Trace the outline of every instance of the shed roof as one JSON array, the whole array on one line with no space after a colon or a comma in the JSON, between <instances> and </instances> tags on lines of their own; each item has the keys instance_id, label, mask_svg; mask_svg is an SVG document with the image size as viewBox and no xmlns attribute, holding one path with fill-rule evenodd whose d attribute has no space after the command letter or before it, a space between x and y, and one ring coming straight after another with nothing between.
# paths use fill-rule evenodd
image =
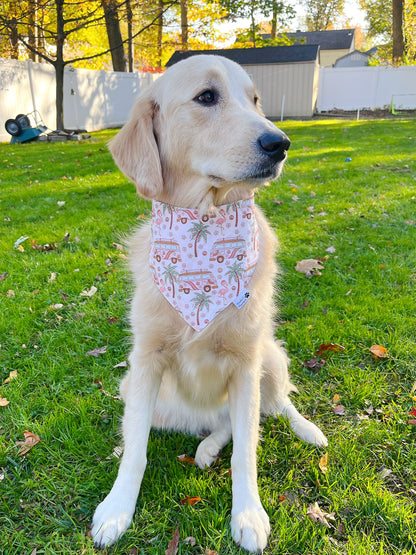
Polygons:
<instances>
[{"instance_id":1,"label":"shed roof","mask_svg":"<svg viewBox=\"0 0 416 555\"><path fill-rule=\"evenodd\" d=\"M314 45L316 44L320 46L321 50L327 50L350 49L354 43L355 35L355 29L343 29L341 30L329 30L321 31L301 32L301 31L285 33L280 34L279 36L286 36L290 39L295 41L295 44L300 43L308 45ZM270 35L264 34L263 38L270 38Z\"/></svg>"},{"instance_id":2,"label":"shed roof","mask_svg":"<svg viewBox=\"0 0 416 555\"><path fill-rule=\"evenodd\" d=\"M294 45L292 46L266 47L260 48L236 49L203 50L197 51L175 52L167 63L168 67L178 62L191 56L204 54L219 55L223 56L242 65L259 64L275 64L290 63L316 61L319 50L319 45Z\"/></svg>"}]
</instances>

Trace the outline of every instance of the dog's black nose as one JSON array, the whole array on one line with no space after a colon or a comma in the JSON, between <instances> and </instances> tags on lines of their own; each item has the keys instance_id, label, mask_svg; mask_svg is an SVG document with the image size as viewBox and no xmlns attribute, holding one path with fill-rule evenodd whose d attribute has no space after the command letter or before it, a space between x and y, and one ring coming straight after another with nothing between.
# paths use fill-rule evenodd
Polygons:
<instances>
[{"instance_id":1,"label":"dog's black nose","mask_svg":"<svg viewBox=\"0 0 416 555\"><path fill-rule=\"evenodd\" d=\"M286 134L279 130L280 131L274 132L268 132L262 135L258 139L258 144L262 152L266 154L276 162L281 161L285 158L285 152L289 149L290 145L290 141Z\"/></svg>"}]
</instances>

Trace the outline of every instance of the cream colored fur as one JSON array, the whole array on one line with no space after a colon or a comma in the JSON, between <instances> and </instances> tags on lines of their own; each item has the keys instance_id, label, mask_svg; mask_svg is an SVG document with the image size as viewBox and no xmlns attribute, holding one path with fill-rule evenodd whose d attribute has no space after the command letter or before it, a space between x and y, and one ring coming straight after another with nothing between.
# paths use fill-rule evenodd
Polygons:
<instances>
[{"instance_id":1,"label":"cream colored fur","mask_svg":"<svg viewBox=\"0 0 416 555\"><path fill-rule=\"evenodd\" d=\"M235 542L254 554L265 549L270 531L269 520L261 504L257 487L256 453L260 414L285 414L298 437L319 446L327 445L326 438L316 426L302 417L289 400L289 394L295 389L289 380L287 355L279 342L274 342L273 322L276 238L258 207L256 211L260 233L260 256L248 288L253 296L239 311L233 304L222 312L202 332L194 332L165 299L154 284L148 262L151 237L149 224L143 225L132 238L130 248L131 269L136 283L131 310L131 325L135 344L129 357L130 369L120 386L125 405L123 424L124 452L117 478L110 493L97 509L93 520L92 535L98 547L113 544L130 525L146 464L146 447L151 426L180 430L194 434L209 430L211 434L199 444L194 460L200 468L213 464L221 448L233 438L232 472L233 490L231 532ZM112 141L110 149L121 170L134 181L140 195L182 207L213 211L217 205L246 198L265 180L257 176L265 157L258 149L258 137L267 132L278 132L277 128L265 119L256 100L257 94L249 77L237 64L218 56L195 56L172 67L140 96L129 121ZM215 90L219 101L212 105L201 104L197 98L206 90ZM282 161L275 164L273 178L280 174Z\"/></svg>"}]
</instances>

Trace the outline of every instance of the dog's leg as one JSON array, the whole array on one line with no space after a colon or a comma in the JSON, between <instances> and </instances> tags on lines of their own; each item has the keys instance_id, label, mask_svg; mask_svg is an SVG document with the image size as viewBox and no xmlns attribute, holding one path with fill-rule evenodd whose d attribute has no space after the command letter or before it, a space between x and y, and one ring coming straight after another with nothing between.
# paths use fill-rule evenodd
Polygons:
<instances>
[{"instance_id":1,"label":"dog's leg","mask_svg":"<svg viewBox=\"0 0 416 555\"><path fill-rule=\"evenodd\" d=\"M135 359L133 351L130 361L132 368L122 389L125 402L123 425L124 453L120 465L117 478L109 494L97 508L94 515L91 534L97 547L103 548L114 543L130 526L146 465L146 451L154 407L160 384L160 376L145 368L140 368L134 364Z\"/></svg>"},{"instance_id":2,"label":"dog's leg","mask_svg":"<svg viewBox=\"0 0 416 555\"><path fill-rule=\"evenodd\" d=\"M210 435L203 440L198 447L195 456L195 462L199 468L209 467L214 463L219 453L224 446L228 444L231 438L231 423L229 417L220 422L220 427L212 431Z\"/></svg>"},{"instance_id":3,"label":"dog's leg","mask_svg":"<svg viewBox=\"0 0 416 555\"><path fill-rule=\"evenodd\" d=\"M304 441L320 447L326 447L328 443L327 439L321 430L313 423L304 418L297 410L288 397L287 397L279 401L278 411L280 415L284 416L288 419L291 429L298 438Z\"/></svg>"},{"instance_id":4,"label":"dog's leg","mask_svg":"<svg viewBox=\"0 0 416 555\"><path fill-rule=\"evenodd\" d=\"M233 497L231 527L232 535L235 542L243 548L253 553L259 553L266 547L270 529L269 518L262 506L259 496L257 482L257 470L256 451L257 447L260 412L260 368L257 366L251 369L238 369L228 387L230 412L233 438L233 453L231 462L232 470L232 489Z\"/></svg>"},{"instance_id":5,"label":"dog's leg","mask_svg":"<svg viewBox=\"0 0 416 555\"><path fill-rule=\"evenodd\" d=\"M288 370L289 360L285 350L282 345L270 338L266 343L264 351L263 370L261 386L261 410L262 414L274 415L277 413L288 418L289 423L291 428L297 437L302 440L320 447L327 446L328 442L325 436L317 426L303 417L296 409L290 400L289 395L291 391L296 391L296 389L290 382Z\"/></svg>"}]
</instances>

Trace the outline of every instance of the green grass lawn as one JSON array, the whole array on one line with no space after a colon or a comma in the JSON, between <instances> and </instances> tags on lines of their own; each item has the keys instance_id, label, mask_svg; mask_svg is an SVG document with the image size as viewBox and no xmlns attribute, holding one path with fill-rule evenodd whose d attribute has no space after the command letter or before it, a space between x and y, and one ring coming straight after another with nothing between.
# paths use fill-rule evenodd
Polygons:
<instances>
[{"instance_id":1,"label":"green grass lawn","mask_svg":"<svg viewBox=\"0 0 416 555\"><path fill-rule=\"evenodd\" d=\"M262 425L262 440L258 448L260 494L273 526L267 554L410 554L416 552L416 426L412 414L416 360L416 121L399 120L285 122L282 126L293 141L283 178L258 194L258 201L281 238L280 322L275 333L287 342L293 379L301 393L294 399L299 409L321 427L329 439L327 470L319 465L325 453L295 439L285 421L269 419ZM105 146L113 132L96 133L88 143L0 145L0 555L91 554L95 551L87 534L95 507L110 490L119 465L113 449L120 444L121 402L118 398L118 383L125 369L115 366L127 358L130 341L127 317L131 287L120 242L149 212L150 204L137 198L132 184L116 169ZM231 541L229 530L231 502L230 444L212 469L202 471L177 459L178 454L194 455L199 440L175 433L151 432L148 451L148 463L133 525L109 554L164 554L177 526L180 533L179 554L203 555L207 548L224 555L242 553ZM309 368L301 363L311 360L322 343L343 345L344 351L329 352L325 364ZM324 258L322 274L309 278L294 269L298 260ZM41 440L22 456L15 442L24 441L24 430L38 435ZM315 502L327 514L328 526L312 520L306 512ZM369 349L375 344L386 348L388 357L374 358ZM180 504L187 495L202 499L193 506ZM105 346L107 351L95 357L86 353ZM194 536L195 546L184 542ZM15 241L29 237L16 247Z\"/></svg>"}]
</instances>

